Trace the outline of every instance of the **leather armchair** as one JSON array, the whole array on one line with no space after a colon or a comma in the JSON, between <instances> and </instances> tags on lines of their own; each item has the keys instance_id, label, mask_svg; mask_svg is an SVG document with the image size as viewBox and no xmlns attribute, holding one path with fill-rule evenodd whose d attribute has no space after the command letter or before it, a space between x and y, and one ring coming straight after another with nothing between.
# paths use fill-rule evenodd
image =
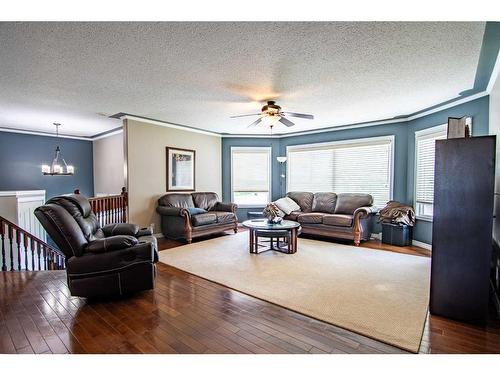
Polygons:
<instances>
[{"instance_id":1,"label":"leather armchair","mask_svg":"<svg viewBox=\"0 0 500 375\"><path fill-rule=\"evenodd\" d=\"M88 199L79 194L52 198L34 211L35 215L49 235L66 257L66 267L69 289L72 296L91 297L102 297L116 295L123 295L135 292L154 288L154 281L156 270L154 263L158 261L157 246L156 239L149 229L140 229L137 225L126 223L109 224L101 228L97 219L91 209Z\"/></svg>"},{"instance_id":2,"label":"leather armchair","mask_svg":"<svg viewBox=\"0 0 500 375\"><path fill-rule=\"evenodd\" d=\"M228 203L220 202L216 193L208 192L200 192L188 194L174 193L163 195L158 201L157 212L161 217L161 228L162 232L165 237L177 240L183 239L189 243L196 237L232 230L237 234L237 218L236 213L237 205L233 203ZM200 208L205 211L201 213L191 214L190 209Z\"/></svg>"}]
</instances>

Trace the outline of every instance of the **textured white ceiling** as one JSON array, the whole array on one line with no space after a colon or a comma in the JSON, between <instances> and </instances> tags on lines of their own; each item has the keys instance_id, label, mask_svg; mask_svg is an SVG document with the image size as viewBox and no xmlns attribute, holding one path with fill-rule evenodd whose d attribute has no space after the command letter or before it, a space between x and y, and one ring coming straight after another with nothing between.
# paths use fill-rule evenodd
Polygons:
<instances>
[{"instance_id":1,"label":"textured white ceiling","mask_svg":"<svg viewBox=\"0 0 500 375\"><path fill-rule=\"evenodd\" d=\"M275 128L275 133L306 130L388 118L411 113L455 97L462 91L472 88L484 30L484 23L377 23L373 22L295 23L0 23L0 126L53 132L53 122L63 122L62 133L89 136L120 126L120 121L102 116L123 112L218 132L237 133L270 132L264 128L246 129L254 118L230 119L231 115L259 112L263 99L275 99L284 110L315 114L314 121L291 119L298 125L289 129L280 125Z\"/></svg>"}]
</instances>

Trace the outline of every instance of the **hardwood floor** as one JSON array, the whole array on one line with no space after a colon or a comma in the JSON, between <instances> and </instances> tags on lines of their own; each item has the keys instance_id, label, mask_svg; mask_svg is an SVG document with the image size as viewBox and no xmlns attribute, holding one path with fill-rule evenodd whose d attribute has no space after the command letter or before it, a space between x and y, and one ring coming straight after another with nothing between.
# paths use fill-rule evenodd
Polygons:
<instances>
[{"instance_id":1,"label":"hardwood floor","mask_svg":"<svg viewBox=\"0 0 500 375\"><path fill-rule=\"evenodd\" d=\"M163 264L159 263L156 290L141 293L132 297L103 302L97 301L90 302L80 298L70 296L64 271L22 272L1 272L0 277L0 353L376 353L405 353L399 349L338 327L313 319L227 288ZM486 327L477 327L432 316L427 318L420 353L500 353L500 323L494 320ZM392 249L375 242L363 245L392 251L396 250L426 257L420 248ZM178 242L160 239L160 248L165 249L179 246Z\"/></svg>"}]
</instances>

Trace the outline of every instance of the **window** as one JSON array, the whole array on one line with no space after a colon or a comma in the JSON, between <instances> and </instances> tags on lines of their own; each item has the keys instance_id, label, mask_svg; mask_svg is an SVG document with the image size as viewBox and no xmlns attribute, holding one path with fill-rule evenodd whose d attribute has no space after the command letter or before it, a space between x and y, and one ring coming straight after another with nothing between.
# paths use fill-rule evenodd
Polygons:
<instances>
[{"instance_id":1,"label":"window","mask_svg":"<svg viewBox=\"0 0 500 375\"><path fill-rule=\"evenodd\" d=\"M437 139L446 139L446 125L439 126L415 132L415 204L416 216L421 219L432 220L433 214L434 178L435 148L435 143Z\"/></svg>"},{"instance_id":2,"label":"window","mask_svg":"<svg viewBox=\"0 0 500 375\"><path fill-rule=\"evenodd\" d=\"M271 201L270 193L271 171L271 148L267 147L231 147L231 177L232 175L231 187L232 201L241 207L264 206Z\"/></svg>"},{"instance_id":3,"label":"window","mask_svg":"<svg viewBox=\"0 0 500 375\"><path fill-rule=\"evenodd\" d=\"M313 145L289 146L287 150L288 156L287 191L309 191L313 192L328 191L339 193L367 193L373 196L375 205L384 206L392 197L392 161L394 136L319 144Z\"/></svg>"}]
</instances>

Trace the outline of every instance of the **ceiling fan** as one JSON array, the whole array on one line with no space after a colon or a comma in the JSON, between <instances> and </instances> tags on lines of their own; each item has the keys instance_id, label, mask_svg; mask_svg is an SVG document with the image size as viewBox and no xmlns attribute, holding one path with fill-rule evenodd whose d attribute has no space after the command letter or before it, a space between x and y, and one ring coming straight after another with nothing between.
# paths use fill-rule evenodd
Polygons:
<instances>
[{"instance_id":1,"label":"ceiling fan","mask_svg":"<svg viewBox=\"0 0 500 375\"><path fill-rule=\"evenodd\" d=\"M296 125L285 117L286 116L301 118L306 119L312 119L315 117L313 115L282 111L281 107L276 104L275 101L267 101L267 104L262 107L261 113L230 116L230 118L236 118L250 116L261 116L247 127L252 127L262 122L262 123L271 127L272 128L277 122L281 122L283 124L289 127Z\"/></svg>"}]
</instances>

